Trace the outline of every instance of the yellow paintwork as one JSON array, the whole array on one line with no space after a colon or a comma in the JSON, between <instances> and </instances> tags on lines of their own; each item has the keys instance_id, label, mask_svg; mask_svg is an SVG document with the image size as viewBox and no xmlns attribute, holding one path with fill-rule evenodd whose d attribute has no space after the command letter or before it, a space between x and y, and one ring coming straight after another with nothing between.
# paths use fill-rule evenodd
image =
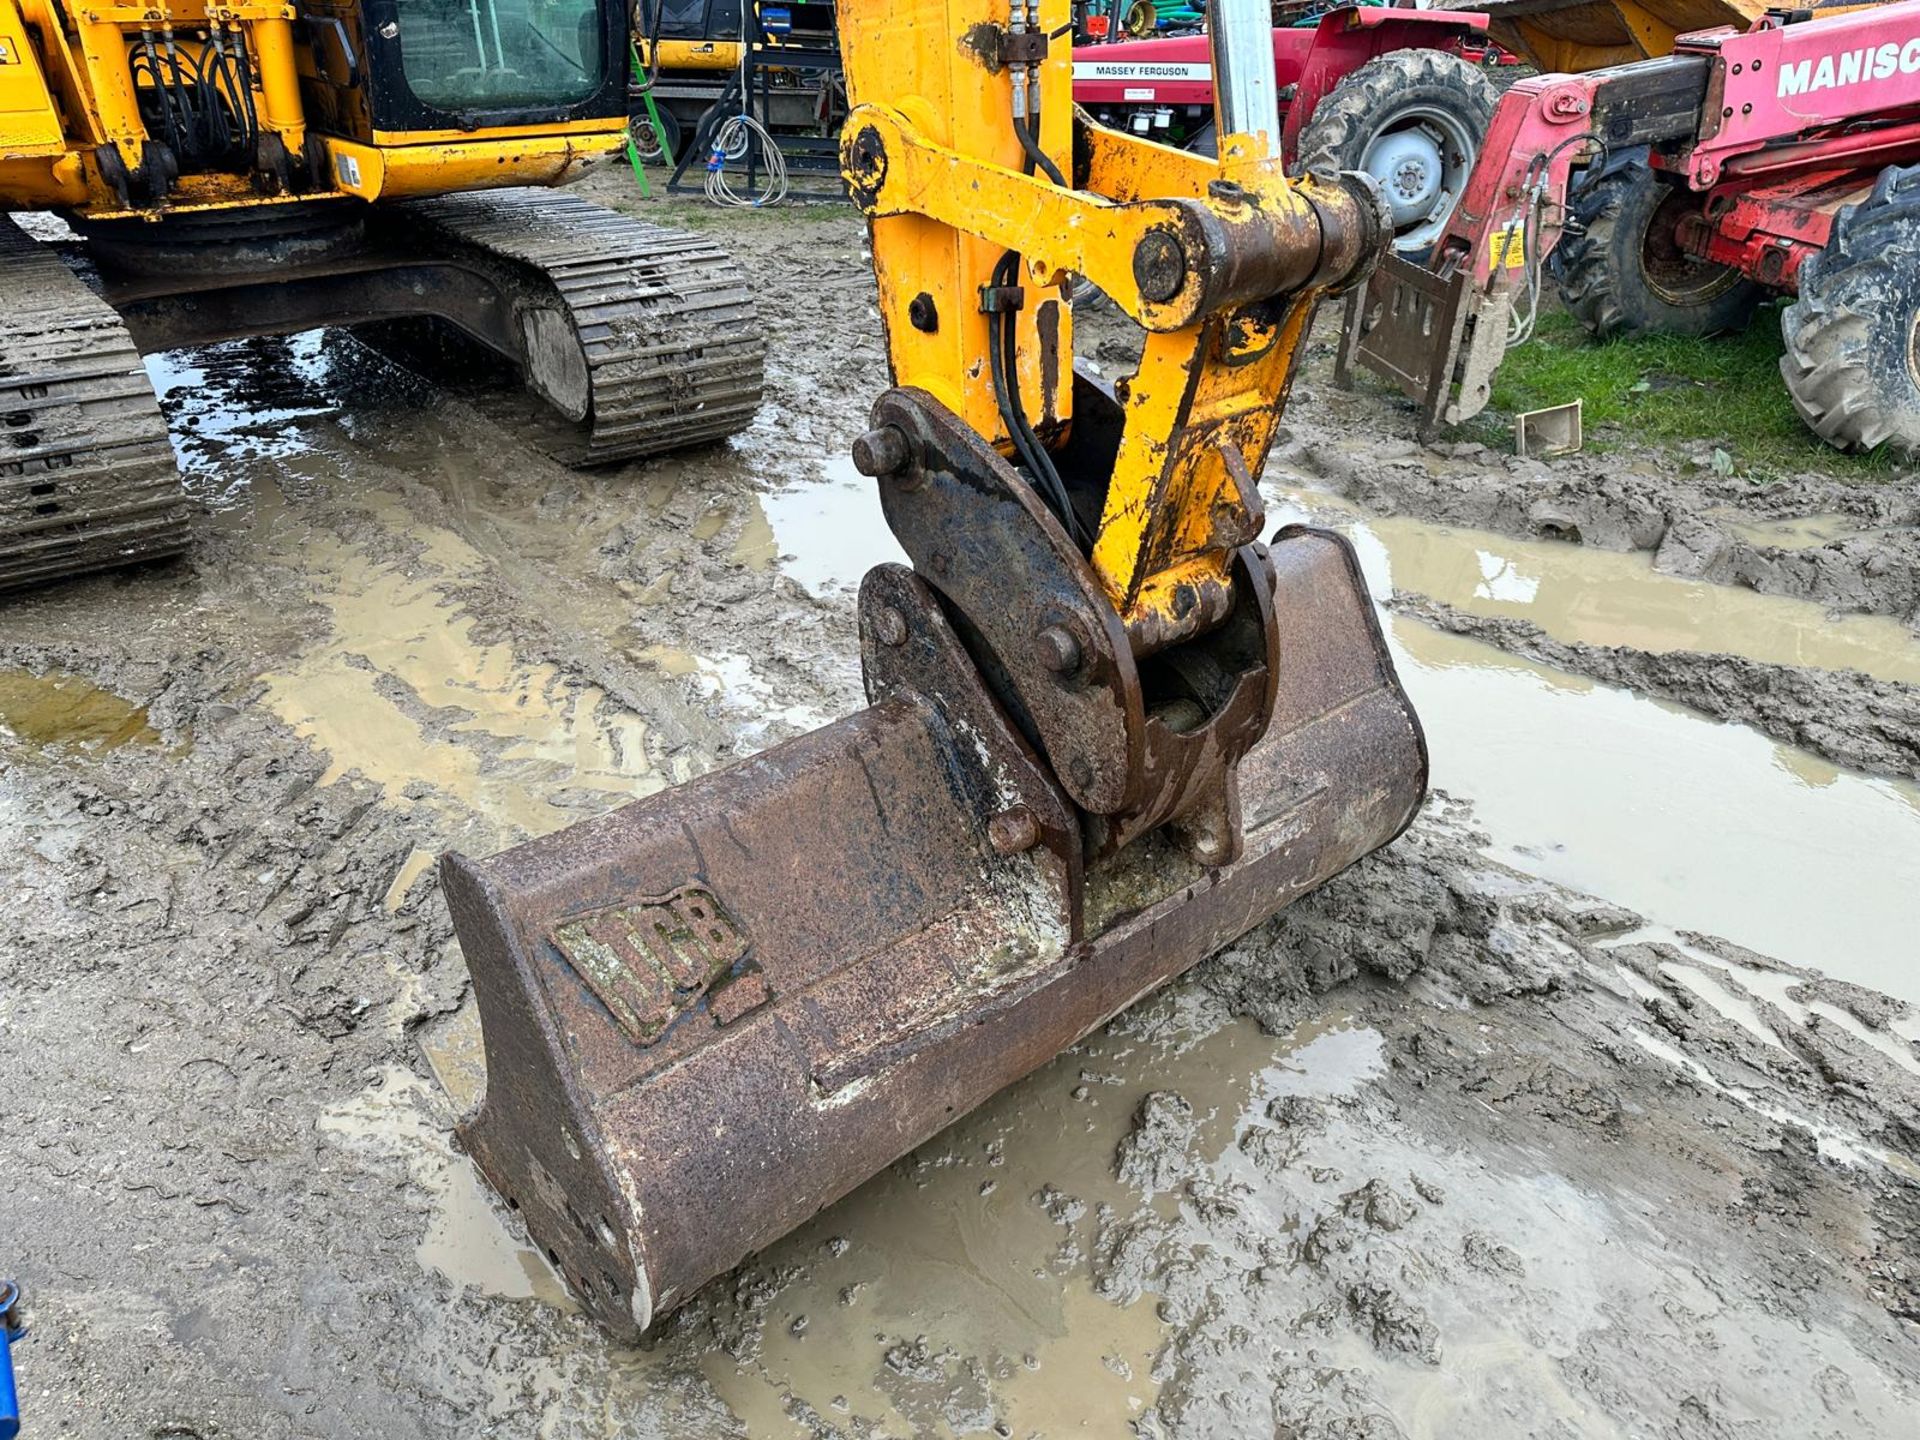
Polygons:
<instances>
[{"instance_id":1,"label":"yellow paintwork","mask_svg":"<svg viewBox=\"0 0 1920 1440\"><path fill-rule=\"evenodd\" d=\"M371 144L323 136L332 182L290 197L261 192L250 175L231 170L181 174L161 205L126 208L103 166L102 148L112 144L127 172L139 171L149 138L141 117L128 51L143 30L172 31L172 44L189 56L203 49L208 26L244 29L254 65L253 105L263 131L276 134L290 158L305 155L309 126L300 88L302 71L312 78L312 56L294 37L295 6L283 0L157 0L151 4L77 3L70 0L0 0L0 206L10 209L58 208L104 219L353 196L369 200L509 185L559 183L596 158L616 153L624 140L624 118L575 120L502 131L376 132Z\"/></svg>"},{"instance_id":2,"label":"yellow paintwork","mask_svg":"<svg viewBox=\"0 0 1920 1440\"><path fill-rule=\"evenodd\" d=\"M31 43L17 0L0 0L0 154L9 159L30 156L57 156L65 152L65 141L38 56Z\"/></svg>"},{"instance_id":3,"label":"yellow paintwork","mask_svg":"<svg viewBox=\"0 0 1920 1440\"><path fill-rule=\"evenodd\" d=\"M618 148L621 137L597 138L590 134L416 145L376 146L329 138L325 143L332 165L334 182L340 191L366 200L398 198L511 185L557 185Z\"/></svg>"},{"instance_id":4,"label":"yellow paintwork","mask_svg":"<svg viewBox=\"0 0 1920 1440\"><path fill-rule=\"evenodd\" d=\"M1579 73L1671 54L1679 34L1728 27L1745 30L1776 4L1776 0L1492 0L1481 6L1489 16L1489 37L1547 73ZM1821 9L1822 17L1873 7L1863 4Z\"/></svg>"},{"instance_id":5,"label":"yellow paintwork","mask_svg":"<svg viewBox=\"0 0 1920 1440\"><path fill-rule=\"evenodd\" d=\"M966 38L981 24L1007 25L1008 0L841 0L839 12L851 110L842 141L872 131L886 152L884 178L867 209L894 383L926 390L1004 451L1012 451L992 385L980 291L1005 250L1023 254L1026 305L1018 314L1020 394L1041 439L1056 444L1071 421L1071 313L1064 295L1074 274L1087 276L1150 331L1138 370L1123 386L1124 431L1090 559L1118 613L1135 632L1179 633L1186 600L1201 596L1200 612L1229 584L1232 549L1245 539L1253 481L1262 467L1316 294L1296 294L1270 323L1252 324L1243 312L1203 314L1200 281L1190 273L1177 295L1157 305L1142 298L1132 270L1135 247L1145 233L1173 222L1170 198L1197 201L1235 224L1314 225L1307 202L1283 174L1276 137L1227 136L1218 162L1107 131L1094 131L1085 190L1066 189L1027 172L1011 120L1011 77L993 73ZM1070 165L1070 50L1056 38L1042 66L1040 147L1064 169ZM922 293L932 298L941 323L932 334L912 327L907 308ZM1258 200L1258 211L1211 198L1208 185L1226 178ZM1069 18L1066 0L1041 0L1040 30L1062 34ZM1041 343L1042 316L1058 344Z\"/></svg>"},{"instance_id":6,"label":"yellow paintwork","mask_svg":"<svg viewBox=\"0 0 1920 1440\"><path fill-rule=\"evenodd\" d=\"M304 144L306 131L304 112L299 93L296 53L292 27L292 6L277 15L263 16L251 29L257 67L262 80L259 113L262 124L279 135L289 155L299 155Z\"/></svg>"},{"instance_id":7,"label":"yellow paintwork","mask_svg":"<svg viewBox=\"0 0 1920 1440\"><path fill-rule=\"evenodd\" d=\"M957 48L958 37L975 21L1008 18L1006 0L853 0L838 7L850 103L873 102L875 119L897 120L946 153L981 163L987 175L1018 183L1022 153L1009 121L1012 82L1007 74L991 75ZM874 257L897 384L925 387L980 434L1004 439L986 360L988 327L976 295L1009 244L984 238L973 228L930 217L923 212L880 215L873 221ZM1058 324L1058 352L1070 357L1072 326L1065 295L1057 289L1051 296L1030 291L1028 305L1017 317L1020 389L1035 427L1043 436L1069 420L1071 389L1061 360L1043 380L1036 327L1045 313ZM1041 146L1049 155L1064 157L1070 143L1071 81L1066 49L1062 45L1042 68ZM915 294L929 293L943 322L933 335L914 330L905 313ZM1045 0L1041 7L1042 25L1053 28L1069 20L1066 0ZM974 195L942 185L957 208L965 208ZM1022 247L1043 232L1020 232Z\"/></svg>"},{"instance_id":8,"label":"yellow paintwork","mask_svg":"<svg viewBox=\"0 0 1920 1440\"><path fill-rule=\"evenodd\" d=\"M726 72L737 69L741 63L743 47L739 41L663 39L659 43L659 68L662 73L681 71ZM636 41L636 49L643 67L650 65L651 45L642 37Z\"/></svg>"},{"instance_id":9,"label":"yellow paintwork","mask_svg":"<svg viewBox=\"0 0 1920 1440\"><path fill-rule=\"evenodd\" d=\"M12 208L29 209L78 206L86 202L90 194L84 162L77 154L60 154L51 156L29 156L21 158L0 158L0 195L6 195Z\"/></svg>"}]
</instances>

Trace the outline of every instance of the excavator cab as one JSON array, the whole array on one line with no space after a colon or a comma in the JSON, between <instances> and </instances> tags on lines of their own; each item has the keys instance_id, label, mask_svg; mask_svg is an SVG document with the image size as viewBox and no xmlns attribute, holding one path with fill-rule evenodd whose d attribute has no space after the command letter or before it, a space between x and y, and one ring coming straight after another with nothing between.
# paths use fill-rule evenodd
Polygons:
<instances>
[{"instance_id":1,"label":"excavator cab","mask_svg":"<svg viewBox=\"0 0 1920 1440\"><path fill-rule=\"evenodd\" d=\"M327 129L369 143L405 143L411 137L469 136L572 121L624 119L626 111L625 15L618 7L596 0L371 0L365 4L310 4L303 7L303 24L315 61L315 89L322 96Z\"/></svg>"}]
</instances>

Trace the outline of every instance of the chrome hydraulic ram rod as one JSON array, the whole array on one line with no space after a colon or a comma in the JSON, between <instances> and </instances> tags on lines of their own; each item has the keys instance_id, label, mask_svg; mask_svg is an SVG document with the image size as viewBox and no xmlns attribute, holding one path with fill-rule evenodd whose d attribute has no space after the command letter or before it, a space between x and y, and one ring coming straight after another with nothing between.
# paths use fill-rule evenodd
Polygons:
<instances>
[{"instance_id":1,"label":"chrome hydraulic ram rod","mask_svg":"<svg viewBox=\"0 0 1920 1440\"><path fill-rule=\"evenodd\" d=\"M1209 7L1209 35L1213 74L1216 133L1222 138L1236 134L1265 134L1270 152L1278 150L1281 132L1275 76L1271 11L1265 0L1214 0Z\"/></svg>"}]
</instances>

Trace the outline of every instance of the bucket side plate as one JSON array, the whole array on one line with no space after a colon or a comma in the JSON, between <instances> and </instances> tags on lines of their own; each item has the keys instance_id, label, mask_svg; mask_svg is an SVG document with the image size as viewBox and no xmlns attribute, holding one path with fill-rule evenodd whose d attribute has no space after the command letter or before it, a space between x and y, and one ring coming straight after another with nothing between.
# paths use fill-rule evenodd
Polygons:
<instances>
[{"instance_id":1,"label":"bucket side plate","mask_svg":"<svg viewBox=\"0 0 1920 1440\"><path fill-rule=\"evenodd\" d=\"M450 857L443 873L480 1005L488 1069L486 1097L460 1133L491 1181L516 1206L594 1315L625 1337L1152 990L1400 832L1425 792L1425 744L1394 675L1350 548L1338 536L1290 527L1273 544L1281 670L1276 721L1238 770L1245 847L1235 864L1205 869L1153 836L1080 877L1064 799L990 701L893 689L864 711L727 770L479 863ZM910 645L952 643L936 604L905 606L896 582L894 613L908 609ZM1035 820L1023 849L988 822L1024 807Z\"/></svg>"}]
</instances>

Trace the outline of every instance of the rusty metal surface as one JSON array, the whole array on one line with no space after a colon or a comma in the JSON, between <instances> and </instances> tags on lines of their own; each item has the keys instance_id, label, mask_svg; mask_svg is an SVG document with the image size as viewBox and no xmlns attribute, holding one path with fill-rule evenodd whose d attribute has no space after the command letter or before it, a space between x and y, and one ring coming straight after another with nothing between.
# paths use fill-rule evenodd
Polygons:
<instances>
[{"instance_id":1,"label":"rusty metal surface","mask_svg":"<svg viewBox=\"0 0 1920 1440\"><path fill-rule=\"evenodd\" d=\"M1470 419L1489 403L1492 379L1505 350L1511 295L1504 287L1487 295L1475 287L1471 270L1462 269L1444 277L1394 255L1384 255L1366 285L1350 292L1345 308L1342 340L1336 367L1336 382L1348 387L1356 363L1376 372L1422 406L1424 431Z\"/></svg>"},{"instance_id":2,"label":"rusty metal surface","mask_svg":"<svg viewBox=\"0 0 1920 1440\"><path fill-rule=\"evenodd\" d=\"M1021 715L1076 804L1097 813L1115 813L1137 803L1146 720L1140 680L1125 630L1089 564L1023 478L990 446L933 397L919 390L893 389L880 396L869 417L874 432L896 431L906 439L907 464L882 479L880 500L889 526L921 574L973 623L998 672L988 682L996 694L1017 697ZM1043 643L1049 634L1062 643L1056 652Z\"/></svg>"},{"instance_id":3,"label":"rusty metal surface","mask_svg":"<svg viewBox=\"0 0 1920 1440\"><path fill-rule=\"evenodd\" d=\"M876 703L897 695L931 703L954 742L970 747L973 761L995 788L995 807L978 817L989 844L1001 856L1030 851L1050 888L1059 895L1068 920L1068 940L1079 940L1082 907L1083 861L1080 815L1052 782L1043 762L984 689L977 671L931 587L904 566L879 565L864 577L860 599L863 674L869 700Z\"/></svg>"},{"instance_id":4,"label":"rusty metal surface","mask_svg":"<svg viewBox=\"0 0 1920 1440\"><path fill-rule=\"evenodd\" d=\"M1245 844L1235 863L1207 868L1170 846L1148 841L1087 870L1080 902L1068 803L975 678L929 589L901 571L882 570L862 592L862 633L879 699L866 710L734 767L479 863L450 856L442 873L480 1004L489 1080L483 1104L460 1128L464 1141L595 1316L625 1337L1131 1003L1394 835L1409 821L1425 788L1425 745L1389 662L1350 548L1335 536L1292 527L1275 539L1271 611L1281 659L1273 727L1240 765L1234 784ZM562 937L585 933L606 953L570 961Z\"/></svg>"},{"instance_id":5,"label":"rusty metal surface","mask_svg":"<svg viewBox=\"0 0 1920 1440\"><path fill-rule=\"evenodd\" d=\"M883 395L870 415L873 428L855 448L882 477L882 502L889 524L918 571L965 621L962 637L990 690L1012 708L1014 722L1041 752L1070 799L1097 818L1089 831L1093 853L1107 854L1165 823L1180 822L1180 834L1208 864L1231 860L1238 839L1232 768L1265 730L1276 675L1263 548L1244 544L1232 552L1232 584L1220 588L1223 610L1201 607L1208 624L1146 648L1123 625L1086 558L1009 463L925 392L898 388ZM1069 447L1057 458L1070 493L1093 497L1110 464L1103 444L1091 441L1084 451ZM1079 396L1096 414L1103 399L1081 388Z\"/></svg>"}]
</instances>

